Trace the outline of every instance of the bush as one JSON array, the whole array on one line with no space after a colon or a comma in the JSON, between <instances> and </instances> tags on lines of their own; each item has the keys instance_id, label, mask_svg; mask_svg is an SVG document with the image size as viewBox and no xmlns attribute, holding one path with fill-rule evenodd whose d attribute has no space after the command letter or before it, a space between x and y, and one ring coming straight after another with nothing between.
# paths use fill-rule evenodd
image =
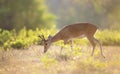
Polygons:
<instances>
[{"instance_id":1,"label":"bush","mask_svg":"<svg viewBox=\"0 0 120 74\"><path fill-rule=\"evenodd\" d=\"M103 45L120 45L120 34L119 33L120 31L113 31L106 30L102 31L98 31L96 34L96 37L100 40L101 40Z\"/></svg>"},{"instance_id":2,"label":"bush","mask_svg":"<svg viewBox=\"0 0 120 74\"><path fill-rule=\"evenodd\" d=\"M0 45L2 45L5 49L12 48L20 49L21 48L28 47L33 44L37 44L42 40L37 36L40 34L46 35L45 36L46 39L49 35L53 35L58 32L55 32L57 31L52 29L50 30L44 29L46 30L41 29L41 30L37 28L36 30L26 30L26 28L22 28L24 29L20 30L17 34L15 30L9 31L5 30L1 30L0 28ZM95 35L97 39L99 39L102 43L104 45L120 45L120 35L119 33L120 31L113 31L105 30L103 31L97 31L96 35ZM76 45L83 44L83 45L88 44L88 40L86 39L75 39L74 42ZM60 47L61 43L60 41L58 42L56 42L55 45L59 45Z\"/></svg>"},{"instance_id":3,"label":"bush","mask_svg":"<svg viewBox=\"0 0 120 74\"><path fill-rule=\"evenodd\" d=\"M12 35L11 34L8 30L4 30L4 31L0 29L0 45L2 45L8 40L10 40Z\"/></svg>"},{"instance_id":4,"label":"bush","mask_svg":"<svg viewBox=\"0 0 120 74\"><path fill-rule=\"evenodd\" d=\"M13 48L15 48L19 49L25 47L25 45L23 41L19 40L18 40L14 42L11 42L10 46Z\"/></svg>"},{"instance_id":5,"label":"bush","mask_svg":"<svg viewBox=\"0 0 120 74\"><path fill-rule=\"evenodd\" d=\"M36 30L26 30L26 28L24 28L22 29L18 32L17 32L14 30L10 31L4 30L0 30L1 34L0 35L0 42L1 44L4 48L6 50L10 48L14 48L18 49L26 47L28 47L33 44L38 44L41 40L38 36L38 35L43 33L45 35L45 39L50 33L52 34L55 32L52 30L41 30L37 28Z\"/></svg>"}]
</instances>

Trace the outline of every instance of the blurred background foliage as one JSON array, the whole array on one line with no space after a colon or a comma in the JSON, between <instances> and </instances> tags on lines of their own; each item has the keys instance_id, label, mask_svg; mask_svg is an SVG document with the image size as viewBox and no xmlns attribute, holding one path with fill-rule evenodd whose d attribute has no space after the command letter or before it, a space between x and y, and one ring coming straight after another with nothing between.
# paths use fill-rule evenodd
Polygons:
<instances>
[{"instance_id":1,"label":"blurred background foliage","mask_svg":"<svg viewBox=\"0 0 120 74\"><path fill-rule=\"evenodd\" d=\"M120 8L119 10L120 4L120 0L48 0L46 1L48 6L49 6L49 10L57 16L57 21L58 25L60 28L64 25L66 25L77 22L88 22L92 23L96 25L101 29L105 29L108 28L106 29L116 30L120 29L120 23L119 25L120 21L119 22L120 18Z\"/></svg>"},{"instance_id":2,"label":"blurred background foliage","mask_svg":"<svg viewBox=\"0 0 120 74\"><path fill-rule=\"evenodd\" d=\"M106 29L116 30L120 29L120 24L119 26L120 20L120 9L119 11L120 4L120 0L16 0L0 0L0 28L10 30L14 29L19 30L25 27L27 28L25 29L36 29L36 27L41 28L45 28L49 29L52 28L56 28L56 27L61 29L63 26L68 25L72 23L79 22L87 22L92 23L96 25L100 28L102 29Z\"/></svg>"},{"instance_id":3,"label":"blurred background foliage","mask_svg":"<svg viewBox=\"0 0 120 74\"><path fill-rule=\"evenodd\" d=\"M23 28L24 27L26 27L28 29L35 29L37 27L42 28L44 27L49 28L53 27L51 28L55 27L55 20L54 22L55 16L47 11L47 7L44 0L16 0L18 1L14 0L0 0L0 28L10 30L14 29L19 30Z\"/></svg>"},{"instance_id":4,"label":"blurred background foliage","mask_svg":"<svg viewBox=\"0 0 120 74\"><path fill-rule=\"evenodd\" d=\"M97 26L104 31L98 31L98 34L97 32L96 37L100 39L103 43L103 45L120 45L120 23L120 9L119 11L120 4L120 0L16 0L0 0L0 44L2 47L3 45L5 49L13 47L14 48L18 48L30 46L32 44L38 44L38 43L40 39L36 36L41 33L45 34L46 39L49 34L55 35L54 34L59 31L56 29L60 29L64 27L63 26L78 22L87 22L92 23ZM74 41L78 44L86 44L89 42L85 40L81 41L77 40L78 41Z\"/></svg>"}]
</instances>

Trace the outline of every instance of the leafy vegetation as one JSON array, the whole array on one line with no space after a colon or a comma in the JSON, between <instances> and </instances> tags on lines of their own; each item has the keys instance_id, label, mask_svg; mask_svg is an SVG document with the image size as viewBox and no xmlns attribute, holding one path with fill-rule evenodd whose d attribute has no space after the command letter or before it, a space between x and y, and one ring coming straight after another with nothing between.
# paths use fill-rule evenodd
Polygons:
<instances>
[{"instance_id":1,"label":"leafy vegetation","mask_svg":"<svg viewBox=\"0 0 120 74\"><path fill-rule=\"evenodd\" d=\"M38 35L44 33L45 35L45 36L50 34L50 31L52 34L52 30L45 30L43 33L43 30L35 29L37 30L26 30L26 28L23 29L18 32L18 33L14 30L10 31L6 30L3 30L1 29L0 33L1 31L0 36L0 45L4 47L6 49L11 48L15 48L19 49L22 48L27 47L33 44L38 44L40 42L40 38L39 40Z\"/></svg>"},{"instance_id":2,"label":"leafy vegetation","mask_svg":"<svg viewBox=\"0 0 120 74\"><path fill-rule=\"evenodd\" d=\"M55 17L52 13L48 12L47 6L45 4L45 0L16 0L18 1L14 0L9 1L7 0L0 0L0 28L9 30L16 29L18 31L23 28L26 27L28 29L36 29L36 27L43 28L43 27L50 28L54 28L55 26Z\"/></svg>"},{"instance_id":3,"label":"leafy vegetation","mask_svg":"<svg viewBox=\"0 0 120 74\"><path fill-rule=\"evenodd\" d=\"M58 27L63 27L63 25L66 25L77 22L90 22L94 24L100 28L103 29L108 28L106 29L110 29L119 30L120 28L120 24L119 26L120 20L119 22L120 18L120 9L119 11L120 4L120 0L52 0L52 1L50 0L46 0L48 7L51 11L52 12L58 17L57 22L59 24Z\"/></svg>"},{"instance_id":4,"label":"leafy vegetation","mask_svg":"<svg viewBox=\"0 0 120 74\"><path fill-rule=\"evenodd\" d=\"M96 37L101 40L102 44L105 45L120 45L120 34L119 33L120 31L116 31L104 30L105 31L100 32L102 31L98 31L96 34Z\"/></svg>"},{"instance_id":5,"label":"leafy vegetation","mask_svg":"<svg viewBox=\"0 0 120 74\"><path fill-rule=\"evenodd\" d=\"M40 29L42 30L38 29L34 30L26 30L26 28L23 28L23 29L18 32L18 33L14 30L10 31L6 30L2 30L1 28L0 33L0 45L4 47L6 49L11 48L15 48L19 49L22 48L27 47L33 44L39 44L41 40L38 37L39 34L44 34L47 39L48 34L49 35L53 35L55 34L57 30L56 31L52 29L50 30L45 29L47 30ZM102 31L97 31L96 36L95 34L96 38L97 38L101 41L103 45L120 45L120 38L119 31L111 31L106 30ZM88 40L86 39L75 39L74 42L76 45L76 47L81 44L84 45L89 44ZM54 43L59 46L63 46L65 45L61 45L61 41Z\"/></svg>"}]
</instances>

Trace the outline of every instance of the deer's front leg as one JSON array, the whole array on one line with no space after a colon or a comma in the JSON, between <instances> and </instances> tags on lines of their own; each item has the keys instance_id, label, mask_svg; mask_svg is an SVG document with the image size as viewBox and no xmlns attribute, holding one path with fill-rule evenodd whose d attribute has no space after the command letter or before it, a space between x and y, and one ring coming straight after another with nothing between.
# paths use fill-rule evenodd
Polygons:
<instances>
[{"instance_id":1,"label":"deer's front leg","mask_svg":"<svg viewBox=\"0 0 120 74\"><path fill-rule=\"evenodd\" d=\"M73 41L71 40L69 40L69 43L72 51L73 48Z\"/></svg>"}]
</instances>

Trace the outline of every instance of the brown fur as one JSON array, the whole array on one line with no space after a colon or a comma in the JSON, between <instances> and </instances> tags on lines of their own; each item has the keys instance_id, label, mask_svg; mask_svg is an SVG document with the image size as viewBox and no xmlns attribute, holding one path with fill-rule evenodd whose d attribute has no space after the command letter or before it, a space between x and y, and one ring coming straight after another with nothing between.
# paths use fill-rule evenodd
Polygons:
<instances>
[{"instance_id":1,"label":"brown fur","mask_svg":"<svg viewBox=\"0 0 120 74\"><path fill-rule=\"evenodd\" d=\"M45 41L44 48L44 52L46 52L49 48L52 43L57 41L62 40L64 41L64 45L65 44L69 42L71 42L71 43L72 44L72 40L74 38L78 38L82 36L83 37L87 37L87 38L93 47L92 54L90 55L93 55L96 44L97 42L99 44L101 52L101 54L104 58L102 51L102 45L99 40L98 40L94 37L95 31L96 33L97 27L95 25L88 23L75 23L77 24L73 24L66 26L62 29L54 36L53 37L46 40L43 41ZM71 47L73 46L71 45Z\"/></svg>"},{"instance_id":2,"label":"brown fur","mask_svg":"<svg viewBox=\"0 0 120 74\"><path fill-rule=\"evenodd\" d=\"M75 24L69 25L60 30L51 40L53 42L60 40L65 40L63 41L70 39L71 38L75 38L84 34L87 36L90 36L88 35L93 36L97 29L97 27L89 23L77 23Z\"/></svg>"}]
</instances>

